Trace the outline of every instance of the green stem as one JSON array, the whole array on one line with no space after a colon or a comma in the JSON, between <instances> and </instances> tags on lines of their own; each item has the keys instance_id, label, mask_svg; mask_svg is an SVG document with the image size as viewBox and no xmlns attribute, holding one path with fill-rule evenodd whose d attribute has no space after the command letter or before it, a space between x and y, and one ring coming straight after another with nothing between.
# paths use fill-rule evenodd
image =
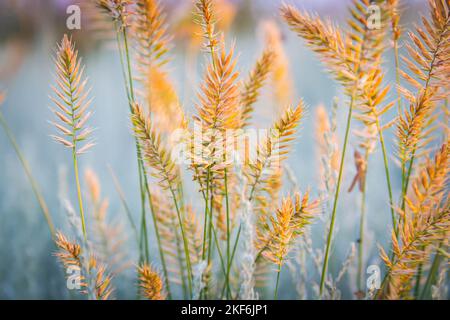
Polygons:
<instances>
[{"instance_id":1,"label":"green stem","mask_svg":"<svg viewBox=\"0 0 450 320\"><path fill-rule=\"evenodd\" d=\"M331 241L335 223L337 207L339 195L343 173L344 163L347 145L350 130L350 126L351 122L354 103L356 96L356 84L352 94L347 120L344 142L339 171L332 212L329 232L327 238L327 242L322 271L320 285L320 295L322 295L324 287L327 270L331 245Z\"/></svg>"},{"instance_id":2,"label":"green stem","mask_svg":"<svg viewBox=\"0 0 450 320\"><path fill-rule=\"evenodd\" d=\"M417 300L419 297L420 289L420 285L422 277L423 269L423 263L421 262L417 268L416 277L415 281L416 279L414 290L414 298Z\"/></svg>"},{"instance_id":3,"label":"green stem","mask_svg":"<svg viewBox=\"0 0 450 320\"><path fill-rule=\"evenodd\" d=\"M199 179L200 187L202 191L205 205L204 214L203 236L202 253L202 260L205 260L206 250L207 229L209 213L209 185L210 173L209 168L207 172L206 187L206 194L205 196L205 191L203 189L202 184L199 177L197 167L196 170L196 174Z\"/></svg>"},{"instance_id":4,"label":"green stem","mask_svg":"<svg viewBox=\"0 0 450 320\"><path fill-rule=\"evenodd\" d=\"M236 250L238 246L239 241L242 227L242 226L240 223L238 230L234 244L230 259L228 262L227 269L227 274L226 276L228 280L229 278L231 266L233 262ZM256 182L252 187L248 201L251 201L255 190ZM255 261L256 262L261 254L262 252L261 250L257 255ZM226 282L226 285L229 286L229 282L230 281ZM223 293L222 291L222 295L223 297Z\"/></svg>"},{"instance_id":5,"label":"green stem","mask_svg":"<svg viewBox=\"0 0 450 320\"><path fill-rule=\"evenodd\" d=\"M207 265L210 265L212 247L211 245L212 239L213 217L213 207L212 209L213 201L213 194L214 192L210 183L209 184L210 174L210 167L208 167L207 172L207 193L208 191L208 187L210 187L209 211L208 244L208 250ZM214 46L210 45L210 54L214 72L216 72L215 53ZM210 33L208 33L208 37L211 45L214 36ZM208 287L206 285L205 290L205 297L207 298ZM207 195L205 204L208 205L208 197ZM212 154L215 155L215 150L214 148ZM218 250L220 251L219 245L217 243ZM215 127L215 124L212 126Z\"/></svg>"},{"instance_id":6,"label":"green stem","mask_svg":"<svg viewBox=\"0 0 450 320\"><path fill-rule=\"evenodd\" d=\"M137 152L138 154L138 160L141 171L140 177L141 203L143 205L142 212L142 224L144 239L146 257L146 261L149 262L149 254L148 241L147 226L145 208L145 192L146 191L152 215L158 246L158 249L165 278L166 288L168 292L168 298L171 299L170 285L166 263L161 241L158 223L156 217L151 194L148 184L147 174L141 155L141 151L138 143L136 139ZM132 70L131 66L127 33L125 28L123 28L123 34L125 53L127 64L128 77L131 101L134 102L135 100L133 83ZM143 190L144 185L145 191ZM131 104L130 106L132 111Z\"/></svg>"},{"instance_id":7,"label":"green stem","mask_svg":"<svg viewBox=\"0 0 450 320\"><path fill-rule=\"evenodd\" d=\"M175 232L176 243L177 253L177 258L180 270L180 275L182 284L182 288L183 296L185 300L188 298L187 295L187 291L185 275L185 270L183 261L182 256L182 250L180 246L179 232Z\"/></svg>"},{"instance_id":8,"label":"green stem","mask_svg":"<svg viewBox=\"0 0 450 320\"><path fill-rule=\"evenodd\" d=\"M366 202L366 179L364 179L364 183L362 187L361 200L361 211L359 231L359 235L358 258L357 282L358 291L363 291L362 283L362 279L364 259L364 228L365 224ZM365 160L367 164L368 158L368 153L366 149ZM365 173L367 179L367 169Z\"/></svg>"},{"instance_id":9,"label":"green stem","mask_svg":"<svg viewBox=\"0 0 450 320\"><path fill-rule=\"evenodd\" d=\"M183 239L184 251L186 257L186 261L188 277L188 283L190 295L191 298L192 296L192 270L190 257L187 239L185 233L183 225L183 222L178 204L178 202L174 190L170 184L169 185L169 189L171 193L177 214L178 220L180 227L182 239Z\"/></svg>"},{"instance_id":10,"label":"green stem","mask_svg":"<svg viewBox=\"0 0 450 320\"><path fill-rule=\"evenodd\" d=\"M208 246L207 265L209 266L211 261L212 247L212 238L213 220L213 191L212 188L210 192L209 209L209 214L208 233Z\"/></svg>"},{"instance_id":11,"label":"green stem","mask_svg":"<svg viewBox=\"0 0 450 320\"><path fill-rule=\"evenodd\" d=\"M409 182L412 171L414 161L415 157L415 153L416 151L414 147L411 158L409 161L408 169L406 173L406 165L404 161L402 159L402 187L401 208L402 210L404 213L406 204L405 200L408 190ZM395 231L395 232L398 237L398 227Z\"/></svg>"},{"instance_id":12,"label":"green stem","mask_svg":"<svg viewBox=\"0 0 450 320\"><path fill-rule=\"evenodd\" d=\"M171 300L172 298L170 287L170 283L169 279L168 270L166 264L165 257L162 244L160 235L158 222L156 218L155 209L153 203L152 196L148 187L148 184L146 180L145 182L146 189L147 193L147 196L149 200L150 207L152 215L152 218L155 230L155 234L157 239L158 249L160 257L164 275L165 279L166 288L168 295L168 299ZM144 171L145 176L146 178L146 174ZM144 220L144 224L145 226L145 222Z\"/></svg>"},{"instance_id":13,"label":"green stem","mask_svg":"<svg viewBox=\"0 0 450 320\"><path fill-rule=\"evenodd\" d=\"M205 195L205 190L203 189L203 185L200 179L197 167L195 167L195 174L198 178L198 180L200 187L201 192L203 196L205 206L204 213L203 235L202 252L202 260L205 261L206 251L207 231L209 212L208 200L209 198L209 177L210 173L209 168L207 172L206 187L206 193ZM202 290L200 296L202 298L206 297L208 289L206 285Z\"/></svg>"},{"instance_id":14,"label":"green stem","mask_svg":"<svg viewBox=\"0 0 450 320\"><path fill-rule=\"evenodd\" d=\"M75 137L74 140L74 146L72 149L73 162L75 179L76 181L77 194L79 206L80 220L81 218L83 237L84 235L84 240L87 241L87 237L85 220L83 204L81 189L79 178L78 162L77 158L76 147Z\"/></svg>"},{"instance_id":15,"label":"green stem","mask_svg":"<svg viewBox=\"0 0 450 320\"><path fill-rule=\"evenodd\" d=\"M140 257L140 262L144 261L144 256L147 263L149 261L148 242L148 238L146 222L145 205L145 190L143 184L143 172L145 171L137 138L135 138L135 141L137 153L137 158L139 179L139 183L141 202L141 221L140 236L141 240L140 250L141 248ZM122 31L124 44L125 56L123 55L119 29L116 22L115 26L117 41L119 51L122 70L129 105L130 113L133 114L134 93L133 86L133 82L131 72L131 66L126 29L124 27ZM126 60L126 66L124 65Z\"/></svg>"},{"instance_id":16,"label":"green stem","mask_svg":"<svg viewBox=\"0 0 450 320\"><path fill-rule=\"evenodd\" d=\"M221 266L223 274L226 275L226 270L224 262L223 255L220 248L217 235L217 232L214 226L212 226L212 231L214 236L214 240L216 245L218 254L219 254L219 259L221 263ZM229 283L225 283L227 284L227 289L230 290Z\"/></svg>"},{"instance_id":17,"label":"green stem","mask_svg":"<svg viewBox=\"0 0 450 320\"><path fill-rule=\"evenodd\" d=\"M396 86L397 100L398 98L397 105L397 113L399 117L402 113L402 107L401 94L399 89L400 87L401 82L400 73L400 63L399 54L398 39L397 39L394 34L393 40L392 38L394 50L395 72L395 80ZM402 183L401 181L402 190L402 194L403 196L403 191L405 175L405 165L403 160L401 161ZM395 30L393 30L392 29L393 35ZM402 160L403 158L404 160L404 155L403 153Z\"/></svg>"},{"instance_id":18,"label":"green stem","mask_svg":"<svg viewBox=\"0 0 450 320\"><path fill-rule=\"evenodd\" d=\"M230 272L232 263L233 263L234 258L238 244L241 232L242 226L240 225L237 233L235 243L234 243L232 251L230 260L227 266L227 272L226 277L229 279ZM225 290L226 287L229 286L229 281L225 283L224 282L223 290L222 288L221 298L223 297Z\"/></svg>"},{"instance_id":19,"label":"green stem","mask_svg":"<svg viewBox=\"0 0 450 320\"><path fill-rule=\"evenodd\" d=\"M119 29L118 28L116 23L116 39L121 65L121 69L125 87L126 92L127 96L127 101L128 99L130 111L132 111L131 105L132 101L130 90L128 83L128 78L127 74L125 70L125 60L122 47Z\"/></svg>"},{"instance_id":20,"label":"green stem","mask_svg":"<svg viewBox=\"0 0 450 320\"><path fill-rule=\"evenodd\" d=\"M398 88L400 87L400 68L399 53L398 42L395 38L394 41L394 48L395 68L395 75L396 89L398 101L398 113L400 116L402 108L401 100L401 96L400 92Z\"/></svg>"},{"instance_id":21,"label":"green stem","mask_svg":"<svg viewBox=\"0 0 450 320\"><path fill-rule=\"evenodd\" d=\"M388 189L389 199L389 203L391 212L392 224L396 235L398 235L397 219L396 218L394 208L393 198L392 187L390 177L389 167L387 153L385 145L385 143L382 130L379 121L378 117L377 116L376 121L377 130L379 134L379 138L382 150L384 167L385 171L386 181Z\"/></svg>"},{"instance_id":22,"label":"green stem","mask_svg":"<svg viewBox=\"0 0 450 320\"><path fill-rule=\"evenodd\" d=\"M225 168L224 176L225 192L226 212L226 216L227 222L226 220L227 234L227 270L226 274L227 294L227 298L230 298L231 293L229 289L229 277L230 259L230 220L229 205L228 190L227 169Z\"/></svg>"},{"instance_id":23,"label":"green stem","mask_svg":"<svg viewBox=\"0 0 450 320\"><path fill-rule=\"evenodd\" d=\"M148 236L147 229L146 216L146 212L145 208L146 198L145 191L142 187L142 189L140 189L141 209L141 238L142 244L144 248L145 260L143 260L147 263L149 263L149 257ZM141 160L138 160L139 181L139 185L143 187L143 177L145 173L143 171L144 166ZM140 152L137 153L140 154Z\"/></svg>"},{"instance_id":24,"label":"green stem","mask_svg":"<svg viewBox=\"0 0 450 320\"><path fill-rule=\"evenodd\" d=\"M413 165L414 163L416 150L414 149L412 156L409 162L408 169L406 176L405 182L404 195L403 199L402 208L403 210L405 207L405 201L404 197L406 196L408 189L410 179L412 172Z\"/></svg>"},{"instance_id":25,"label":"green stem","mask_svg":"<svg viewBox=\"0 0 450 320\"><path fill-rule=\"evenodd\" d=\"M165 279L166 287L168 294L168 298L171 299L170 283L164 254L162 247L158 223L155 214L151 193L148 185L147 174L141 155L141 151L138 143L136 139L136 145L138 158L139 176L139 182L141 194L141 228L145 251L146 262L149 262L149 255L148 238L145 205L145 192L147 193L153 221L158 245L158 249ZM133 114L132 104L135 100L133 83L132 70L131 66L127 33L125 27L123 30L123 36L126 60L127 64L127 73L124 71L124 75L128 74L128 82L129 94L130 110Z\"/></svg>"},{"instance_id":26,"label":"green stem","mask_svg":"<svg viewBox=\"0 0 450 320\"><path fill-rule=\"evenodd\" d=\"M278 294L278 290L279 282L281 271L281 260L280 263L278 267L277 273L276 284L274 294L274 300L277 300Z\"/></svg>"},{"instance_id":27,"label":"green stem","mask_svg":"<svg viewBox=\"0 0 450 320\"><path fill-rule=\"evenodd\" d=\"M420 298L421 300L425 299L429 296L431 287L436 281L436 277L439 269L439 267L444 258L442 254L440 254L440 250L444 244L441 242L438 249L436 251L428 276L426 280L426 282L422 291L420 294Z\"/></svg>"},{"instance_id":28,"label":"green stem","mask_svg":"<svg viewBox=\"0 0 450 320\"><path fill-rule=\"evenodd\" d=\"M221 268L224 275L226 277L228 271L230 271L225 268L225 263L223 257L222 251L221 251L218 239L217 232L214 226L214 224L211 228L212 234L214 237L214 242L216 246L219 257ZM225 288L231 293L231 289L229 285L229 282L225 281L224 284L223 290L222 291L222 295L223 297L223 292ZM207 297L207 291L205 288L205 297Z\"/></svg>"},{"instance_id":29,"label":"green stem","mask_svg":"<svg viewBox=\"0 0 450 320\"><path fill-rule=\"evenodd\" d=\"M127 33L126 30L126 28L123 28L123 35L124 43L125 53L127 64L128 77L130 92L131 101L134 102L135 100L134 94L133 81L131 67L129 50Z\"/></svg>"},{"instance_id":30,"label":"green stem","mask_svg":"<svg viewBox=\"0 0 450 320\"><path fill-rule=\"evenodd\" d=\"M203 186L200 180L199 181L201 191L205 204L205 214L204 229L204 233L203 240L204 238L203 247L202 260L204 260L206 254L205 243L207 236L206 231L207 233L207 226L210 227L210 231L214 232L215 243L218 250L219 256L221 263L222 269L225 276L229 273L229 264L225 270L223 258L220 247L218 242L218 238L214 226L210 224L206 224L208 220L213 218L210 215L211 210L208 206L209 182L209 177L210 173L208 169L207 176L207 188L206 195ZM236 242L230 262L231 263L234 256L234 253L236 249L237 242ZM206 297L207 292L207 288L204 288L201 295L205 295ZM225 282L225 287L230 290L229 286L229 282ZM195 173L198 177L198 171L195 167ZM209 249L207 254L210 254ZM212 246L209 245L208 249ZM240 229L238 235L238 237L240 233ZM211 201L212 204L212 198ZM209 219L206 218L209 217Z\"/></svg>"},{"instance_id":31,"label":"green stem","mask_svg":"<svg viewBox=\"0 0 450 320\"><path fill-rule=\"evenodd\" d=\"M72 125L73 123L72 132L72 153L74 172L76 184L77 193L79 208L79 210L82 227L83 236L86 244L87 244L87 236L85 219L81 189L79 177L78 161L77 154L77 138L76 133L77 129L75 125L76 124L75 113L76 112L72 111L71 115ZM72 78L70 73L69 75L69 84L70 100L70 104L73 110L74 104L74 98L72 94L73 93L72 82Z\"/></svg>"},{"instance_id":32,"label":"green stem","mask_svg":"<svg viewBox=\"0 0 450 320\"><path fill-rule=\"evenodd\" d=\"M401 197L400 202L402 210L403 210L404 206L404 198L406 194L405 188L406 174L406 165L404 160L405 156L405 152L402 151L401 160L401 174L402 172L401 181Z\"/></svg>"},{"instance_id":33,"label":"green stem","mask_svg":"<svg viewBox=\"0 0 450 320\"><path fill-rule=\"evenodd\" d=\"M41 210L45 218L52 237L53 238L55 234L55 230L48 207L45 201L39 186L32 173L32 171L27 160L25 158L21 151L17 142L4 117L0 111L0 122L18 158L21 163L27 177L29 181L33 192L37 200Z\"/></svg>"}]
</instances>

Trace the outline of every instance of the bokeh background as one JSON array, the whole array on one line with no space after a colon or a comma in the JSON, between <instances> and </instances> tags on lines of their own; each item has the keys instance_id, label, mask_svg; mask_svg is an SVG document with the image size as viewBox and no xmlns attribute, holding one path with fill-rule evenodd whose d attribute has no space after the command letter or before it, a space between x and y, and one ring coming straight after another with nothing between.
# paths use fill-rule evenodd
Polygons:
<instances>
[{"instance_id":1,"label":"bokeh background","mask_svg":"<svg viewBox=\"0 0 450 320\"><path fill-rule=\"evenodd\" d=\"M70 156L66 150L52 141L49 137L53 130L48 121L51 117L49 97L54 71L52 59L56 44L65 32L72 35L83 58L92 89L94 115L91 122L95 129L96 147L81 159L81 171L91 167L98 175L102 184L102 193L110 201L109 216L123 222L123 235L130 239L125 245L129 262L135 263L137 254L128 223L108 168L110 166L119 179L132 212L138 217L139 204L135 149L130 127L126 95L123 85L119 57L113 41L104 41L112 34L101 36L91 26L89 12L82 9L82 30L70 30L66 29L67 7L72 4L83 5L83 1L69 0L0 0L0 90L6 90L6 101L0 108L33 170L35 176L41 186L57 227L64 230L68 228L66 215L59 198L66 182L71 185ZM302 97L308 106L308 113L302 125L300 136L288 161L303 190L308 188L317 196L319 184L314 116L315 108L322 103L330 112L334 97L339 99L338 116L338 133L342 133L347 110L341 88L329 77L315 57L278 17L278 8L281 2L276 0L220 0L218 6L221 25L227 32L228 43L234 40L239 58L238 69L244 77L264 46L263 22L270 20L279 25L293 83L291 97L292 105ZM71 297L65 286L64 275L53 254L54 248L47 227L20 163L4 133L0 129L0 299L63 299ZM192 35L192 2L188 0L163 0L170 31L175 35L169 71L185 109L192 112L205 59ZM385 245L389 239L390 221L381 156L378 148L371 160L368 179L367 244L367 264L381 264L378 258L377 244ZM342 197L338 211L337 231L330 264L330 273L336 274L349 251L351 243L357 241L359 217L358 192L346 193L355 172L352 155L357 142L353 141L348 154ZM346 23L348 0L290 0L296 7L317 11L321 17L327 16L341 24ZM135 292L133 269L114 278L117 298L135 298ZM426 1L409 0L404 2L402 24L407 28L427 10ZM257 105L257 126L268 126L277 107L268 94ZM292 275L287 271L282 274L279 298L296 298L295 287L292 283ZM343 298L353 298L354 282L349 276L341 285ZM313 244L319 248L323 247L323 226L313 227ZM385 66L388 82L393 80L392 52L388 49ZM394 189L398 191L400 173L391 160ZM390 155L394 156L394 139L391 131L387 140ZM310 280L317 280L318 274L311 271ZM152 239L152 255L156 257Z\"/></svg>"}]
</instances>

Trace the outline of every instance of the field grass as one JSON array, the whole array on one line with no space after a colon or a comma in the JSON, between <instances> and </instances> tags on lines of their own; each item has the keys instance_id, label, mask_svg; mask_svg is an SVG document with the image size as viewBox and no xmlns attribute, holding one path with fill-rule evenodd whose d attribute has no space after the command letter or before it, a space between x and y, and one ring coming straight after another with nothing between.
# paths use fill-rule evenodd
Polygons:
<instances>
[{"instance_id":1,"label":"field grass","mask_svg":"<svg viewBox=\"0 0 450 320\"><path fill-rule=\"evenodd\" d=\"M92 169L82 171L85 153L96 154L95 130L89 124L95 116L96 102L91 99L90 81L71 35L65 34L54 52L54 80L49 101L53 115L51 137L69 150L66 161L74 182L62 196L60 190L42 190L30 165L0 109L0 123L25 172L47 224L54 246L51 252L65 270L67 287L75 296L101 300L115 298L117 281L129 281L139 299L278 299L282 290L292 292L282 298L319 299L341 299L341 292L351 287L350 299L447 299L448 241L450 226L448 117L450 8L447 0L428 0L428 15L417 19L417 23L409 32L401 25L402 1L352 0L348 12L348 20L342 25L290 5L282 5L277 13L281 22L314 54L342 91L343 100L334 102L330 111L325 106L308 107L302 98L293 100L293 81L289 75L289 65L300 61L288 61L280 28L273 20L259 25L266 42L249 72L242 72L239 66L239 49L235 42L229 41L220 19L226 12L213 0L197 0L193 7L194 37L203 61L202 80L192 91L196 93L191 109L184 107L171 77L171 58L174 39L162 2L154 0L95 0L94 13L114 35L123 78L119 79L126 93L129 127L134 140L139 205L130 204L114 171L109 167L117 194L113 199L122 205L126 214L122 223L108 219L109 200L102 194L100 179ZM311 166L306 163L288 161L306 122L313 123L317 193L308 188L313 182L298 180L291 166ZM335 224L350 208L358 210L354 243L343 243L350 253L331 268L336 246L344 241ZM367 250L371 225L367 225L369 213L387 227L390 242L374 251ZM257 102L270 96L276 103L272 124L265 129L258 125L258 115L265 112ZM58 194L70 231L54 222L60 210L47 204L44 194ZM367 198L375 187L384 197L381 212L375 212ZM383 173L382 182L372 186L367 174L372 170ZM394 66L395 83L387 81L388 64ZM344 202L345 193L355 193L356 203ZM133 270L131 279L119 275L127 270ZM393 172L402 173L399 187ZM283 273L294 281L280 282ZM130 257L129 252L137 249L138 257ZM394 154L388 146L392 140L395 147Z\"/></svg>"}]
</instances>

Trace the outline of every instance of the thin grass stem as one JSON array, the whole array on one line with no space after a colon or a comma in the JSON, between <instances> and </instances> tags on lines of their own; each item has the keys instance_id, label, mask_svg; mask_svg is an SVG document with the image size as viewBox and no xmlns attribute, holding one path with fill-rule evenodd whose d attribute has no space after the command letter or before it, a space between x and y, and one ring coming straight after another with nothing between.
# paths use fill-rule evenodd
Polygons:
<instances>
[{"instance_id":1,"label":"thin grass stem","mask_svg":"<svg viewBox=\"0 0 450 320\"><path fill-rule=\"evenodd\" d=\"M37 200L41 210L47 223L52 239L55 234L55 228L47 205L37 182L32 173L31 167L20 149L20 148L2 113L0 111L0 122L18 158L21 163L27 177L29 181L33 192Z\"/></svg>"},{"instance_id":2,"label":"thin grass stem","mask_svg":"<svg viewBox=\"0 0 450 320\"><path fill-rule=\"evenodd\" d=\"M79 177L78 163L76 149L76 142L74 137L74 146L72 149L73 162L74 172L76 184L77 192L77 196L78 200L80 217L82 226L82 230L84 238L84 239L87 243L87 236L85 219L81 189Z\"/></svg>"},{"instance_id":3,"label":"thin grass stem","mask_svg":"<svg viewBox=\"0 0 450 320\"><path fill-rule=\"evenodd\" d=\"M172 298L172 293L171 295L169 276L162 244L160 234L158 222L156 218L155 210L151 193L150 192L147 181L145 181L146 190L147 192L147 196L149 200L150 209L152 213L152 217L153 223L155 230L156 240L157 238L158 249L160 257L163 270L168 298L170 301ZM144 226L146 225L146 221L144 221Z\"/></svg>"},{"instance_id":4,"label":"thin grass stem","mask_svg":"<svg viewBox=\"0 0 450 320\"><path fill-rule=\"evenodd\" d=\"M416 280L415 278L414 294L414 298L417 300L419 298L420 292L420 288L423 271L423 263L420 263L417 269Z\"/></svg>"},{"instance_id":5,"label":"thin grass stem","mask_svg":"<svg viewBox=\"0 0 450 320\"><path fill-rule=\"evenodd\" d=\"M340 164L338 177L335 194L333 207L332 212L329 232L327 238L327 242L322 271L320 283L320 296L322 296L328 266L331 243L335 222L338 201L341 184L343 173L345 157L349 135L353 109L356 96L356 84L352 94L349 108L346 126L344 141Z\"/></svg>"},{"instance_id":6,"label":"thin grass stem","mask_svg":"<svg viewBox=\"0 0 450 320\"><path fill-rule=\"evenodd\" d=\"M156 216L151 193L149 188L146 169L143 163L140 146L136 138L136 144L138 160L138 165L140 173L139 176L140 191L141 189L142 220L141 220L143 232L143 239L145 248L146 260L148 263L149 259L148 234L147 227L145 204L145 193L148 199L156 236L160 258L163 270L169 300L172 298L171 293L168 272L163 249L162 246L158 223ZM125 27L123 30L123 36L127 69L131 102L135 101L134 89L130 55L129 51L128 38ZM133 114L132 104L130 102L130 109Z\"/></svg>"},{"instance_id":7,"label":"thin grass stem","mask_svg":"<svg viewBox=\"0 0 450 320\"><path fill-rule=\"evenodd\" d=\"M386 148L383 134L379 121L378 117L377 116L376 121L377 130L379 134L379 138L383 156L383 160L385 172L387 186L388 188L389 202L393 227L396 235L398 235L397 219L396 218L394 208L393 197L391 181L390 176L388 160Z\"/></svg>"},{"instance_id":8,"label":"thin grass stem","mask_svg":"<svg viewBox=\"0 0 450 320\"><path fill-rule=\"evenodd\" d=\"M281 260L280 263L278 267L276 281L275 289L274 294L274 300L277 300L278 298L278 290L280 277L281 271Z\"/></svg>"},{"instance_id":9,"label":"thin grass stem","mask_svg":"<svg viewBox=\"0 0 450 320\"><path fill-rule=\"evenodd\" d=\"M116 22L115 26L117 42L125 87L127 94L130 112L133 113L134 94L132 88L131 63L130 61L129 50L127 47L128 41L125 39L127 34L124 28L122 34L125 48L122 48L122 42L119 29ZM139 181L141 207L140 248L140 262L148 262L149 255L148 248L148 237L146 228L145 201L145 192L143 184L143 163L141 157L140 148L137 139L135 139L137 153L137 157ZM124 50L126 54L123 53ZM129 83L130 79L131 83Z\"/></svg>"},{"instance_id":10,"label":"thin grass stem","mask_svg":"<svg viewBox=\"0 0 450 320\"><path fill-rule=\"evenodd\" d=\"M241 232L242 226L240 225L238 229L235 241L233 247L231 255L230 260L227 266L227 277L229 280L229 278L231 267L232 262L233 262L236 251L238 244ZM227 286L229 286L229 282L225 282L223 287L222 289L221 298L223 298L224 293Z\"/></svg>"},{"instance_id":11,"label":"thin grass stem","mask_svg":"<svg viewBox=\"0 0 450 320\"><path fill-rule=\"evenodd\" d=\"M206 196L205 193L201 185L200 187L202 190L205 205L204 216L203 234L202 255L202 260L206 259L205 258L206 252L206 245L207 229L209 213L209 205L208 201L209 197L209 178L210 172L208 169L207 173L206 186ZM198 171L196 167L196 174L198 177ZM202 184L200 180L199 179L199 183Z\"/></svg>"},{"instance_id":12,"label":"thin grass stem","mask_svg":"<svg viewBox=\"0 0 450 320\"><path fill-rule=\"evenodd\" d=\"M226 246L227 252L227 270L230 268L230 257L231 259L230 252L230 218L229 205L228 190L227 169L225 168L224 176L225 192L226 211L226 215L227 241L227 248ZM227 298L230 298L229 281L229 272L227 271L226 273L227 293Z\"/></svg>"},{"instance_id":13,"label":"thin grass stem","mask_svg":"<svg viewBox=\"0 0 450 320\"><path fill-rule=\"evenodd\" d=\"M358 259L357 282L358 291L362 292L363 290L362 283L362 279L364 259L364 234L365 226L366 204L366 195L367 185L366 183L367 179L365 179L362 187L361 198L361 203L360 224L359 228ZM366 149L365 157L365 161L368 168L368 152ZM367 169L365 173L367 175Z\"/></svg>"},{"instance_id":14,"label":"thin grass stem","mask_svg":"<svg viewBox=\"0 0 450 320\"><path fill-rule=\"evenodd\" d=\"M417 298L419 298L423 300L428 298L430 293L431 287L436 281L436 276L438 272L440 264L441 264L444 259L444 255L440 254L440 250L444 244L441 242L437 250L435 255L429 272L424 286L421 292L417 294Z\"/></svg>"},{"instance_id":15,"label":"thin grass stem","mask_svg":"<svg viewBox=\"0 0 450 320\"><path fill-rule=\"evenodd\" d=\"M175 207L177 213L178 221L180 226L181 234L183 242L184 247L184 251L186 259L187 270L188 276L188 283L190 295L191 298L192 296L192 269L191 262L188 245L187 238L184 230L183 223L176 195L171 185L169 185L169 189L172 196Z\"/></svg>"},{"instance_id":16,"label":"thin grass stem","mask_svg":"<svg viewBox=\"0 0 450 320\"><path fill-rule=\"evenodd\" d=\"M80 181L79 176L78 162L77 153L77 144L76 127L72 127L72 153L74 173L76 185L79 208L80 217L82 226L82 230L85 243L87 244L87 236L85 219L83 203ZM71 92L70 97L70 103L73 108L75 103L73 95L72 80L69 80L69 91ZM71 117L72 123L75 123L75 114L76 113L72 112Z\"/></svg>"}]
</instances>

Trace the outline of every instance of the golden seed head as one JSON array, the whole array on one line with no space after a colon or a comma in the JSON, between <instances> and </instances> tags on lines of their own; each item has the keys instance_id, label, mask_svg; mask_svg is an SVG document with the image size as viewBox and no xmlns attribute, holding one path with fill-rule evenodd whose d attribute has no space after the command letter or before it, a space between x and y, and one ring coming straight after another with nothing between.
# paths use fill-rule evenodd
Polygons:
<instances>
[{"instance_id":1,"label":"golden seed head","mask_svg":"<svg viewBox=\"0 0 450 320\"><path fill-rule=\"evenodd\" d=\"M163 291L163 282L160 276L150 265L146 264L142 264L142 265L138 267L138 272L139 286L141 290L142 295L146 298L150 300L164 300L165 298Z\"/></svg>"},{"instance_id":2,"label":"golden seed head","mask_svg":"<svg viewBox=\"0 0 450 320\"><path fill-rule=\"evenodd\" d=\"M130 9L132 2L131 0L96 0L98 7L102 9L105 13L109 15L112 20L118 24L119 29L125 28L129 26L130 22L129 23L130 13Z\"/></svg>"},{"instance_id":3,"label":"golden seed head","mask_svg":"<svg viewBox=\"0 0 450 320\"><path fill-rule=\"evenodd\" d=\"M78 154L82 154L88 151L94 144L90 139L93 129L85 125L93 114L88 109L92 100L88 98L90 89L87 89L87 80L84 76L84 66L81 65L81 59L78 58L78 51L76 51L74 45L67 35L65 35L57 48L55 61L56 69L56 86L51 86L55 96L49 97L57 108L52 110L58 122L51 122L60 134L51 136L55 141L67 147L72 149Z\"/></svg>"}]
</instances>

